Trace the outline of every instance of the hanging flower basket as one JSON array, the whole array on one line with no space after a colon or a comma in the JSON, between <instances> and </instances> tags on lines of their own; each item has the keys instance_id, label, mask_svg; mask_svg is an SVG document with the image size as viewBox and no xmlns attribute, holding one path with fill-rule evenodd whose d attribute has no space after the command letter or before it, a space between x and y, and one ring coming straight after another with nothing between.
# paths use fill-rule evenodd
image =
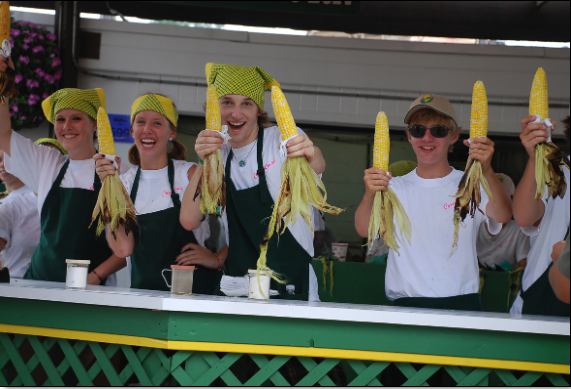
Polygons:
<instances>
[{"instance_id":1,"label":"hanging flower basket","mask_svg":"<svg viewBox=\"0 0 571 389\"><path fill-rule=\"evenodd\" d=\"M61 62L58 56L56 36L47 30L27 21L16 21L12 18L10 36L10 40L12 47L12 59L15 65L15 79L18 97L10 102L10 113L13 130L38 127L45 119L41 106L42 101L57 90L58 80L62 77Z\"/></svg>"}]
</instances>

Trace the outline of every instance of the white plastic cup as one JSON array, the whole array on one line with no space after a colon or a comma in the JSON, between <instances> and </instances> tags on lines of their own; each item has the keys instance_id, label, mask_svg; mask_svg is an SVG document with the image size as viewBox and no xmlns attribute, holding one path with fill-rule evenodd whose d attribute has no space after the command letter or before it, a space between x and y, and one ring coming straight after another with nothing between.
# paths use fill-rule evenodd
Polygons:
<instances>
[{"instance_id":1,"label":"white plastic cup","mask_svg":"<svg viewBox=\"0 0 571 389\"><path fill-rule=\"evenodd\" d=\"M164 280L166 284L171 290L171 294L192 294L193 282L193 277L195 266L171 265L171 269L164 269L161 273ZM172 285L168 283L164 273L166 271L171 271L172 273L171 277Z\"/></svg>"},{"instance_id":2,"label":"white plastic cup","mask_svg":"<svg viewBox=\"0 0 571 389\"><path fill-rule=\"evenodd\" d=\"M336 256L339 261L343 261L343 263L346 259L348 247L348 243L332 243L332 256Z\"/></svg>"},{"instance_id":3,"label":"white plastic cup","mask_svg":"<svg viewBox=\"0 0 571 389\"><path fill-rule=\"evenodd\" d=\"M257 270L248 270L248 274L245 276L248 281L248 298L256 300L269 300L270 282L270 277L262 273L260 273L259 279L260 283L258 284ZM260 285L261 283L261 292L260 289Z\"/></svg>"},{"instance_id":4,"label":"white plastic cup","mask_svg":"<svg viewBox=\"0 0 571 389\"><path fill-rule=\"evenodd\" d=\"M87 285L88 269L90 262L89 260L78 260L66 259L67 268L66 277L66 288L75 289L86 289Z\"/></svg>"}]
</instances>

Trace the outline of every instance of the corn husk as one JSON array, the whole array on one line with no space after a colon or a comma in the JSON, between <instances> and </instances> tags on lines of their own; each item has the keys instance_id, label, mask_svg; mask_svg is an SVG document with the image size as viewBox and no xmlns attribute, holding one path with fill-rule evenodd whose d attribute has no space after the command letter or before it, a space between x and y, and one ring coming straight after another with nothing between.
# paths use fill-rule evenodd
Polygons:
<instances>
[{"instance_id":1,"label":"corn husk","mask_svg":"<svg viewBox=\"0 0 571 389\"><path fill-rule=\"evenodd\" d=\"M18 94L16 89L15 78L15 72L12 68L8 67L5 73L0 73L0 102L2 105L6 105L6 99L11 98L16 98ZM10 47L9 37L10 39L10 25L11 21L10 10L10 6L8 1L0 1L0 46L7 42L7 47ZM3 51L2 49L2 55L6 57L10 54Z\"/></svg>"},{"instance_id":2,"label":"corn husk","mask_svg":"<svg viewBox=\"0 0 571 389\"><path fill-rule=\"evenodd\" d=\"M133 223L137 223L136 211L131 199L119 177L119 173L117 170L113 175L109 175L105 177L100 190L95 208L93 212L91 226L95 220L99 217L96 233L100 235L108 224L114 237L119 225L124 225L127 236L132 231ZM105 154L114 155L114 146L111 129L108 116L104 109L100 106L97 117L98 137L102 146L101 151ZM111 153L106 150L113 150Z\"/></svg>"},{"instance_id":3,"label":"corn husk","mask_svg":"<svg viewBox=\"0 0 571 389\"><path fill-rule=\"evenodd\" d=\"M225 189L224 168L221 151L219 149L214 152L206 156L203 162L203 172L197 187L195 198L200 194L200 209L203 214L217 214L222 216L226 201L225 196ZM222 128L221 123L220 109L215 85L209 85L207 91L206 114L206 128L212 130L220 132Z\"/></svg>"}]
</instances>

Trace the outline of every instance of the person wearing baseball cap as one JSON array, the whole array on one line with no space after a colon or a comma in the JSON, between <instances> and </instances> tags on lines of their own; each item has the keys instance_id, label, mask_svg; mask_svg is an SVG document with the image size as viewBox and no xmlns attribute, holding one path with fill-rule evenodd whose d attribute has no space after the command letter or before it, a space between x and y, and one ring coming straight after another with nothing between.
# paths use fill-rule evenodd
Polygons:
<instances>
[{"instance_id":1,"label":"person wearing baseball cap","mask_svg":"<svg viewBox=\"0 0 571 389\"><path fill-rule=\"evenodd\" d=\"M477 248L478 260L483 267L490 268L494 268L499 266L506 269L504 262L508 262L512 269L524 268L527 261L527 257L530 247L529 237L524 234L516 222L512 219L507 223L503 223L501 231L495 235L491 234L488 230L487 225L481 225L478 233ZM497 174L499 180L512 197L515 191L515 186L512 179L508 176L502 173Z\"/></svg>"},{"instance_id":2,"label":"person wearing baseball cap","mask_svg":"<svg viewBox=\"0 0 571 389\"><path fill-rule=\"evenodd\" d=\"M361 237L367 237L374 196L377 191L387 191L389 184L401 202L412 225L412 242L401 239L399 253L389 248L385 286L387 296L396 306L481 311L482 307L479 293L479 270L476 249L477 230L482 222L486 222L491 233L499 233L502 223L507 223L512 217L510 196L490 166L494 150L493 142L487 138L480 138L464 144L470 147L470 157L481 160L483 173L488 182L496 203L491 202L482 188L480 208L483 212L476 212L475 218L467 218L459 230L458 249L451 254L455 227L453 221L455 200L452 196L456 193L463 173L451 167L448 158L449 151L458 140L461 129L454 108L448 99L434 94L427 94L415 99L404 118L407 136L417 157L418 167L406 175L395 177L375 167L365 170L365 194L356 214L356 228Z\"/></svg>"}]
</instances>

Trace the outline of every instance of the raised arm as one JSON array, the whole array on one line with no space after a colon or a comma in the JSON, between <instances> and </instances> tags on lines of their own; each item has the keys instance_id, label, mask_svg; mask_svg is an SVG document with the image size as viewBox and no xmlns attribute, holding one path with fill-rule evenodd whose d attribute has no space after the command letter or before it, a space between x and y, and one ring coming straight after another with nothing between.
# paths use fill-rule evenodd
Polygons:
<instances>
[{"instance_id":1,"label":"raised arm","mask_svg":"<svg viewBox=\"0 0 571 389\"><path fill-rule=\"evenodd\" d=\"M4 104L0 104L0 149L4 150L6 154L10 155L10 145L12 132L10 116L9 110L10 102L6 100ZM0 56L0 73L4 73L9 65L13 69L15 68L10 56L7 60Z\"/></svg>"},{"instance_id":2,"label":"raised arm","mask_svg":"<svg viewBox=\"0 0 571 389\"><path fill-rule=\"evenodd\" d=\"M199 163L198 167L193 171L191 176L191 170L189 170L189 184L185 191L182 202L180 217L181 226L190 231L199 228L204 216L200 209L200 195L195 198L196 190L203 171L203 165ZM195 146L195 150L201 160L205 159L207 155L219 149L223 144L223 139L219 137L215 131L201 131L197 139Z\"/></svg>"},{"instance_id":3,"label":"raised arm","mask_svg":"<svg viewBox=\"0 0 571 389\"><path fill-rule=\"evenodd\" d=\"M535 115L521 119L522 132L520 136L521 141L529 156L529 159L525 169L524 174L515 191L513 198L513 208L514 218L520 227L537 226L542 220L545 210L545 204L541 199L537 200L535 196L537 185L535 177L535 150L537 144L547 141L546 125L542 123L529 123L535 119ZM554 126L556 122L552 122Z\"/></svg>"}]
</instances>

